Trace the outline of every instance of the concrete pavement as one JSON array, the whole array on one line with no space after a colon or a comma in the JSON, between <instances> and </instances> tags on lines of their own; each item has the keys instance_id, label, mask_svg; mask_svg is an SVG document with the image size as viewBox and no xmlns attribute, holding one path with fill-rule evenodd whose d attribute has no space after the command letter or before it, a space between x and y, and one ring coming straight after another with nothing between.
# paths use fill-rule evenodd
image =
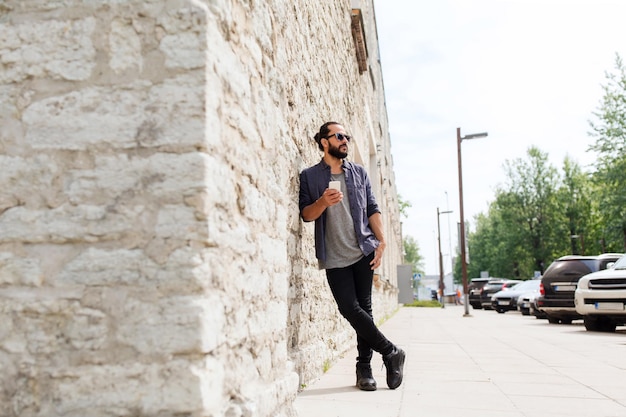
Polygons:
<instances>
[{"instance_id":1,"label":"concrete pavement","mask_svg":"<svg viewBox=\"0 0 626 417\"><path fill-rule=\"evenodd\" d=\"M616 333L586 332L581 320L569 325L556 325L514 312L499 314L493 311L470 310L471 317L463 317L463 306L446 306L446 309L404 307L380 327L387 337L407 352L403 384L396 390L388 390L385 380L385 372L380 355L375 354L372 365L379 390L372 392L359 391L355 386L355 366L356 348L349 352L316 382L307 386L298 396L294 405L300 417L523 417L626 417L626 328L619 326Z\"/></svg>"}]
</instances>

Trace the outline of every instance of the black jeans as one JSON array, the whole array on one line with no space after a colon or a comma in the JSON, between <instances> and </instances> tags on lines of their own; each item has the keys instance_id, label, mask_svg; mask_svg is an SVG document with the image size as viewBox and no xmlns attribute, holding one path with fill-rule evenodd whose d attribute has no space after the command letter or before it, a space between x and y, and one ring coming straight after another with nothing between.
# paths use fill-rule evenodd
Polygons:
<instances>
[{"instance_id":1,"label":"black jeans","mask_svg":"<svg viewBox=\"0 0 626 417\"><path fill-rule=\"evenodd\" d=\"M357 361L361 363L370 363L373 351L374 350L384 355L392 353L394 346L379 330L376 326L373 319L371 298L372 290L373 272L369 263L374 258L374 253L362 258L356 263L347 267L326 269L327 280L341 315L346 318L357 333L357 346L358 354Z\"/></svg>"}]
</instances>

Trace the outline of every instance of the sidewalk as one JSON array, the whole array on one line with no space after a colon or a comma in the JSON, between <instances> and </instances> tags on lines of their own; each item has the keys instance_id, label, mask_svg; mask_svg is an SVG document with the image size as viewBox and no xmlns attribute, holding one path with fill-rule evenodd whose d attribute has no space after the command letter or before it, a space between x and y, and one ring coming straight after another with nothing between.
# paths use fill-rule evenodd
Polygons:
<instances>
[{"instance_id":1,"label":"sidewalk","mask_svg":"<svg viewBox=\"0 0 626 417\"><path fill-rule=\"evenodd\" d=\"M622 326L612 334L587 332L580 320L571 325L556 325L514 312L499 314L493 311L470 310L471 317L463 317L463 306L448 305L444 308L402 308L389 320L380 327L383 333L407 352L403 384L396 390L387 389L381 355L375 354L372 366L379 390L372 392L359 391L355 386L355 365L356 349L348 353L317 381L300 393L295 403L299 417L490 417L625 417L626 413L626 332Z\"/></svg>"}]
</instances>

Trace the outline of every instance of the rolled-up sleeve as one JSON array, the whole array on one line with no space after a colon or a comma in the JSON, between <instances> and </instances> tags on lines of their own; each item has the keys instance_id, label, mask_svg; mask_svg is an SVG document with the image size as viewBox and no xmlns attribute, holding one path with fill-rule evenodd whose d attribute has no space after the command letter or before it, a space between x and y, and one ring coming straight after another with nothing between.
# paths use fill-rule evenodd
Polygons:
<instances>
[{"instance_id":1,"label":"rolled-up sleeve","mask_svg":"<svg viewBox=\"0 0 626 417\"><path fill-rule=\"evenodd\" d=\"M367 208L367 216L368 218L372 215L376 213L382 213L377 203L374 195L371 188L371 184L368 176L366 171L364 169L363 172L365 177L364 180L366 188Z\"/></svg>"}]
</instances>

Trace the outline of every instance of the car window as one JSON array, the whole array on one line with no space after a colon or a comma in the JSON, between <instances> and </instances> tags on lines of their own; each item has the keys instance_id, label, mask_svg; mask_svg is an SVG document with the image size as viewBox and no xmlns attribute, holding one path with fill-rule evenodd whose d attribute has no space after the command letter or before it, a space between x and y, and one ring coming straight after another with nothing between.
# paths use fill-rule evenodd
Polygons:
<instances>
[{"instance_id":1,"label":"car window","mask_svg":"<svg viewBox=\"0 0 626 417\"><path fill-rule=\"evenodd\" d=\"M555 261L546 271L543 276L545 278L550 278L553 276L562 276L573 275L580 276L585 275L596 270L594 266L594 260L571 260L567 261Z\"/></svg>"},{"instance_id":2,"label":"car window","mask_svg":"<svg viewBox=\"0 0 626 417\"><path fill-rule=\"evenodd\" d=\"M618 261L617 260L613 268L616 269L626 269L626 256L622 256Z\"/></svg>"},{"instance_id":3,"label":"car window","mask_svg":"<svg viewBox=\"0 0 626 417\"><path fill-rule=\"evenodd\" d=\"M615 264L615 260L613 259L609 259L605 260L602 260L600 269L605 269L609 268Z\"/></svg>"},{"instance_id":4,"label":"car window","mask_svg":"<svg viewBox=\"0 0 626 417\"><path fill-rule=\"evenodd\" d=\"M525 289L531 290L537 288L539 288L539 280L530 280L519 283L512 289L519 290L527 290Z\"/></svg>"},{"instance_id":5,"label":"car window","mask_svg":"<svg viewBox=\"0 0 626 417\"><path fill-rule=\"evenodd\" d=\"M472 279L472 281L470 283L468 288L470 289L479 288L483 287L486 283L487 281L487 279L479 278L477 279Z\"/></svg>"}]
</instances>

